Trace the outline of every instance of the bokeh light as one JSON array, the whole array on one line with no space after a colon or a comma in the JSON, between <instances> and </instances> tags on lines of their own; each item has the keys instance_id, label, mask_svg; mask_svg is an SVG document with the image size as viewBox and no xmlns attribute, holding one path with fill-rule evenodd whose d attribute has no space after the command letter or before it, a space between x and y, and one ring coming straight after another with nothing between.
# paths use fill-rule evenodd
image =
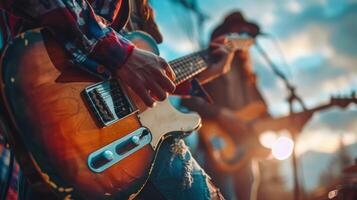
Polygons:
<instances>
[{"instance_id":1,"label":"bokeh light","mask_svg":"<svg viewBox=\"0 0 357 200\"><path fill-rule=\"evenodd\" d=\"M284 160L290 157L293 151L294 146L294 142L290 138L285 136L282 136L278 138L272 146L272 154L274 157L275 158L279 160Z\"/></svg>"},{"instance_id":2,"label":"bokeh light","mask_svg":"<svg viewBox=\"0 0 357 200\"><path fill-rule=\"evenodd\" d=\"M259 136L259 140L261 144L261 145L267 148L271 148L274 143L275 143L278 138L277 134L275 132L271 131L267 131L263 133Z\"/></svg>"}]
</instances>

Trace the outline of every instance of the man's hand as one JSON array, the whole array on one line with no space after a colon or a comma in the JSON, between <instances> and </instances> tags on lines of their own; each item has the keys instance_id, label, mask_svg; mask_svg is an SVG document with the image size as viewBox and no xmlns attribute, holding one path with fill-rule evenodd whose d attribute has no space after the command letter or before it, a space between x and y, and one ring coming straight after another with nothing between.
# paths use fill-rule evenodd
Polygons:
<instances>
[{"instance_id":1,"label":"man's hand","mask_svg":"<svg viewBox=\"0 0 357 200\"><path fill-rule=\"evenodd\" d=\"M232 61L234 56L234 52L226 45L228 41L228 39L224 36L220 36L211 41L210 46L211 53L210 57L214 58L214 62L210 64L209 68L197 76L201 83L203 84L212 80L223 74L227 73L230 70Z\"/></svg>"},{"instance_id":2,"label":"man's hand","mask_svg":"<svg viewBox=\"0 0 357 200\"><path fill-rule=\"evenodd\" d=\"M116 72L116 77L123 81L126 84L141 98L146 105L151 107L154 106L154 102L157 100L162 101L167 98L168 94L174 92L175 86L173 82L172 82L175 78L174 74L167 62L162 58L150 52L136 48L135 48L125 64Z\"/></svg>"}]
</instances>

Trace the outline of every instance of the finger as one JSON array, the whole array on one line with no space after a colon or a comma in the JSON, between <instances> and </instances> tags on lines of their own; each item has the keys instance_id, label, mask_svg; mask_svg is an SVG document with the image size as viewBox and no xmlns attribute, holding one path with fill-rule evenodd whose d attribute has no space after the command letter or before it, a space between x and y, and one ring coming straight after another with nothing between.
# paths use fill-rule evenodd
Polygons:
<instances>
[{"instance_id":1,"label":"finger","mask_svg":"<svg viewBox=\"0 0 357 200\"><path fill-rule=\"evenodd\" d=\"M151 74L154 76L149 78L154 79L155 79L158 84L166 91L172 93L175 91L175 85L168 76L164 72L159 69L155 68L151 68Z\"/></svg>"},{"instance_id":2,"label":"finger","mask_svg":"<svg viewBox=\"0 0 357 200\"><path fill-rule=\"evenodd\" d=\"M222 43L220 44L224 43L223 44L227 42L228 40L228 38L224 35L222 35L218 37L213 39L212 42L213 43Z\"/></svg>"},{"instance_id":3,"label":"finger","mask_svg":"<svg viewBox=\"0 0 357 200\"><path fill-rule=\"evenodd\" d=\"M172 66L167 65L169 66L165 69L165 74L169 77L171 81L175 81L176 79L176 75L171 67Z\"/></svg>"},{"instance_id":4,"label":"finger","mask_svg":"<svg viewBox=\"0 0 357 200\"><path fill-rule=\"evenodd\" d=\"M150 90L152 95L154 95L154 97L155 97L160 101L162 101L166 99L167 98L167 94L164 90L164 89L160 87L158 83L149 76L148 75L146 81L147 85L146 83L146 88Z\"/></svg>"},{"instance_id":5,"label":"finger","mask_svg":"<svg viewBox=\"0 0 357 200\"><path fill-rule=\"evenodd\" d=\"M211 43L210 46L210 50L211 52L216 50L219 49L226 50L228 52L233 52L233 50L231 46L227 44L213 43Z\"/></svg>"},{"instance_id":6,"label":"finger","mask_svg":"<svg viewBox=\"0 0 357 200\"><path fill-rule=\"evenodd\" d=\"M168 76L172 81L176 80L176 76L173 70L169 64L163 59L160 56L159 61L159 62L164 70L165 70L166 75L168 75Z\"/></svg>"},{"instance_id":7,"label":"finger","mask_svg":"<svg viewBox=\"0 0 357 200\"><path fill-rule=\"evenodd\" d=\"M210 43L210 46L209 47L211 50L219 48L223 46L225 46L220 43Z\"/></svg>"},{"instance_id":8,"label":"finger","mask_svg":"<svg viewBox=\"0 0 357 200\"><path fill-rule=\"evenodd\" d=\"M154 103L154 101L148 90L145 88L143 83L141 82L132 82L129 86L141 99L145 104L146 105L150 107L153 107Z\"/></svg>"},{"instance_id":9,"label":"finger","mask_svg":"<svg viewBox=\"0 0 357 200\"><path fill-rule=\"evenodd\" d=\"M211 54L214 56L226 56L230 53L232 52L228 49L223 47L220 48L218 48L211 51Z\"/></svg>"}]
</instances>

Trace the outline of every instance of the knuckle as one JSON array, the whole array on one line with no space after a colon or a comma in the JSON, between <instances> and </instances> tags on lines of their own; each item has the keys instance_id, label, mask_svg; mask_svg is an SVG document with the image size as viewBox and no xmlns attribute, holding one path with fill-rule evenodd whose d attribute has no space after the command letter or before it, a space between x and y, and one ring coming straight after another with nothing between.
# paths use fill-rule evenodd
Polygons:
<instances>
[{"instance_id":1,"label":"knuckle","mask_svg":"<svg viewBox=\"0 0 357 200\"><path fill-rule=\"evenodd\" d=\"M164 101L167 97L166 93L164 92L162 93L158 96L158 97L160 101Z\"/></svg>"},{"instance_id":2,"label":"knuckle","mask_svg":"<svg viewBox=\"0 0 357 200\"><path fill-rule=\"evenodd\" d=\"M155 79L157 83L161 86L165 86L170 84L171 80L166 76L163 74L161 75L156 77L156 79Z\"/></svg>"},{"instance_id":3,"label":"knuckle","mask_svg":"<svg viewBox=\"0 0 357 200\"><path fill-rule=\"evenodd\" d=\"M159 63L162 65L159 65L163 68L167 68L169 66L165 59L164 59L161 57L159 57Z\"/></svg>"},{"instance_id":4,"label":"knuckle","mask_svg":"<svg viewBox=\"0 0 357 200\"><path fill-rule=\"evenodd\" d=\"M154 102L151 97L148 93L142 93L141 97L145 104L149 106L151 106L155 103Z\"/></svg>"},{"instance_id":5,"label":"knuckle","mask_svg":"<svg viewBox=\"0 0 357 200\"><path fill-rule=\"evenodd\" d=\"M165 59L159 56L157 57L159 62L164 63L166 63Z\"/></svg>"},{"instance_id":6,"label":"knuckle","mask_svg":"<svg viewBox=\"0 0 357 200\"><path fill-rule=\"evenodd\" d=\"M150 101L149 99L147 105L151 107L153 107L155 103L151 98L150 96Z\"/></svg>"}]
</instances>

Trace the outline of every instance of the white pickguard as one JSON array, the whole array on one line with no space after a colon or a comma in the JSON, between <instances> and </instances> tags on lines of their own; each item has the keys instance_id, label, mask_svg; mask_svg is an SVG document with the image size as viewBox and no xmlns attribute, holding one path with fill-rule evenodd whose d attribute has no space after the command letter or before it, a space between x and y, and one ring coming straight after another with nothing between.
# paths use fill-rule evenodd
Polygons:
<instances>
[{"instance_id":1,"label":"white pickguard","mask_svg":"<svg viewBox=\"0 0 357 200\"><path fill-rule=\"evenodd\" d=\"M161 102L157 102L157 105L155 107L146 109L144 112L139 114L139 118L142 125L146 127L151 131L152 135L152 139L151 144L153 146L154 150L161 138L168 133L175 131L190 132L195 130L199 128L201 124L201 120L200 116L196 113L183 113L177 110L173 107L168 99Z\"/></svg>"}]
</instances>

